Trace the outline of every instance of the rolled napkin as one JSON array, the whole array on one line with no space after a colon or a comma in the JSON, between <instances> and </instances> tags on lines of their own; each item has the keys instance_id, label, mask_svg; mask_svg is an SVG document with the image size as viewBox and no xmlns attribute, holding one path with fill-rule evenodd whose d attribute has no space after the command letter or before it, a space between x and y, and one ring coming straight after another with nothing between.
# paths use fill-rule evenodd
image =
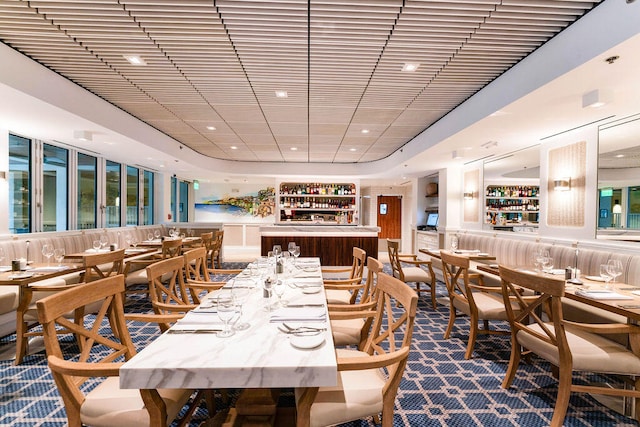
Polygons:
<instances>
[{"instance_id":1,"label":"rolled napkin","mask_svg":"<svg viewBox=\"0 0 640 427\"><path fill-rule=\"evenodd\" d=\"M270 320L272 322L322 322L326 321L326 311L324 307L283 307L271 313Z\"/></svg>"}]
</instances>

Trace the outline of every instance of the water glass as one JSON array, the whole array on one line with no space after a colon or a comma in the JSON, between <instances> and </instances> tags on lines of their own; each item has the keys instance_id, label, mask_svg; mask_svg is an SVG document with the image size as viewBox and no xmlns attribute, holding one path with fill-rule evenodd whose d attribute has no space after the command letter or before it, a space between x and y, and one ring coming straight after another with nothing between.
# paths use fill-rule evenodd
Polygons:
<instances>
[{"instance_id":1,"label":"water glass","mask_svg":"<svg viewBox=\"0 0 640 427\"><path fill-rule=\"evenodd\" d=\"M234 279L231 284L231 288L232 296L235 302L236 306L238 310L238 319L234 327L237 330L245 330L249 328L251 324L242 321L243 311L243 306L246 302L252 290L249 285L250 282L246 281L241 281Z\"/></svg>"},{"instance_id":2,"label":"water glass","mask_svg":"<svg viewBox=\"0 0 640 427\"><path fill-rule=\"evenodd\" d=\"M216 297L217 307L217 312L218 316L224 325L224 329L216 334L217 336L223 338L229 337L235 334L235 331L231 328L230 323L235 316L237 311L237 308L232 294L228 292L222 292Z\"/></svg>"},{"instance_id":3,"label":"water glass","mask_svg":"<svg viewBox=\"0 0 640 427\"><path fill-rule=\"evenodd\" d=\"M547 256L542 258L542 261L541 265L543 272L550 273L548 274L552 273L552 272L554 265L553 258L549 256Z\"/></svg>"},{"instance_id":4,"label":"water glass","mask_svg":"<svg viewBox=\"0 0 640 427\"><path fill-rule=\"evenodd\" d=\"M599 273L600 277L604 280L605 284L605 289L610 289L609 283L612 278L612 277L609 272L608 264L601 264L599 269Z\"/></svg>"},{"instance_id":5,"label":"water glass","mask_svg":"<svg viewBox=\"0 0 640 427\"><path fill-rule=\"evenodd\" d=\"M608 268L608 272L612 279L612 283L616 283L616 278L622 274L623 270L623 268L621 260L615 259L610 259L607 264Z\"/></svg>"},{"instance_id":6,"label":"water glass","mask_svg":"<svg viewBox=\"0 0 640 427\"><path fill-rule=\"evenodd\" d=\"M286 289L286 286L284 280L279 280L274 283L273 289L278 299L278 305L281 307L285 307L288 305L288 301L282 298Z\"/></svg>"},{"instance_id":7,"label":"water glass","mask_svg":"<svg viewBox=\"0 0 640 427\"><path fill-rule=\"evenodd\" d=\"M99 243L100 241L100 247L103 248L107 246L108 242L108 237L106 234L102 234L104 235L100 236Z\"/></svg>"},{"instance_id":8,"label":"water glass","mask_svg":"<svg viewBox=\"0 0 640 427\"><path fill-rule=\"evenodd\" d=\"M56 248L53 253L54 259L58 264L59 267L61 267L65 256L65 249L63 248Z\"/></svg>"},{"instance_id":9,"label":"water glass","mask_svg":"<svg viewBox=\"0 0 640 427\"><path fill-rule=\"evenodd\" d=\"M295 242L289 242L288 245L288 251L292 257L294 255L295 247L297 246Z\"/></svg>"},{"instance_id":10,"label":"water glass","mask_svg":"<svg viewBox=\"0 0 640 427\"><path fill-rule=\"evenodd\" d=\"M93 249L96 251L98 251L100 249L101 245L100 241L98 240L93 240L92 245Z\"/></svg>"},{"instance_id":11,"label":"water glass","mask_svg":"<svg viewBox=\"0 0 640 427\"><path fill-rule=\"evenodd\" d=\"M452 236L451 239L451 249L452 251L456 251L458 248L458 237L456 236Z\"/></svg>"},{"instance_id":12,"label":"water glass","mask_svg":"<svg viewBox=\"0 0 640 427\"><path fill-rule=\"evenodd\" d=\"M44 244L42 247L41 252L42 250L42 255L47 258L47 265L50 265L50 259L54 254L54 249L53 245L49 244Z\"/></svg>"}]
</instances>

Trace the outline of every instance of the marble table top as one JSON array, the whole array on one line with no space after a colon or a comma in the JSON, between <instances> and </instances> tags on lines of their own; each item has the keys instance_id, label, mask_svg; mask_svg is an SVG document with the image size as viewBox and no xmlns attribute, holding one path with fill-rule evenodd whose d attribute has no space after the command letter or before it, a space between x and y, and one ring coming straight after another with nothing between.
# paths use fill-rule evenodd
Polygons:
<instances>
[{"instance_id":1,"label":"marble table top","mask_svg":"<svg viewBox=\"0 0 640 427\"><path fill-rule=\"evenodd\" d=\"M328 328L324 332L324 343L314 349L302 349L294 347L290 342L292 336L281 331L282 323L270 322L273 313L266 310L262 286L252 289L243 311L242 321L250 323L250 327L227 338L220 338L211 333L165 333L123 365L120 371L120 387L125 388L147 389L164 388L238 388L330 386L337 384L337 364L329 321L319 325ZM313 272L308 259L300 258L301 264L305 266L304 275L284 276L284 280L287 285L283 298L289 301L290 307L285 310L316 311L327 308L324 290L317 293L309 293L309 284L321 286L322 282L319 259L315 258L311 264L319 267ZM250 276L240 274L238 280L251 281ZM214 313L211 322L220 322ZM297 324L310 324L305 321ZM207 298L214 298L212 293Z\"/></svg>"}]
</instances>

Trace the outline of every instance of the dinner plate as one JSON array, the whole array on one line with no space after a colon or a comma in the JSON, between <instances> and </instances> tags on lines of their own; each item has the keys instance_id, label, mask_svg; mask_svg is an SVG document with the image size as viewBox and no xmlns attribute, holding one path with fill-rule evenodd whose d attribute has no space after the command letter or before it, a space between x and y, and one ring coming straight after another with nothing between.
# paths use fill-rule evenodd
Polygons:
<instances>
[{"instance_id":1,"label":"dinner plate","mask_svg":"<svg viewBox=\"0 0 640 427\"><path fill-rule=\"evenodd\" d=\"M290 335L290 344L294 347L300 349L313 349L318 347L325 342L325 334L322 332L320 332L316 335Z\"/></svg>"},{"instance_id":2,"label":"dinner plate","mask_svg":"<svg viewBox=\"0 0 640 427\"><path fill-rule=\"evenodd\" d=\"M586 279L593 281L601 282L605 282L605 279L603 277L599 276L585 276Z\"/></svg>"},{"instance_id":3,"label":"dinner plate","mask_svg":"<svg viewBox=\"0 0 640 427\"><path fill-rule=\"evenodd\" d=\"M35 274L31 272L20 272L22 273L17 273L10 276L10 279L18 279L29 278L33 276Z\"/></svg>"},{"instance_id":4,"label":"dinner plate","mask_svg":"<svg viewBox=\"0 0 640 427\"><path fill-rule=\"evenodd\" d=\"M317 271L317 267L302 267L302 270L305 272L315 272Z\"/></svg>"},{"instance_id":5,"label":"dinner plate","mask_svg":"<svg viewBox=\"0 0 640 427\"><path fill-rule=\"evenodd\" d=\"M307 294L314 294L318 293L322 290L322 286L307 286L309 285L302 287L302 293Z\"/></svg>"}]
</instances>

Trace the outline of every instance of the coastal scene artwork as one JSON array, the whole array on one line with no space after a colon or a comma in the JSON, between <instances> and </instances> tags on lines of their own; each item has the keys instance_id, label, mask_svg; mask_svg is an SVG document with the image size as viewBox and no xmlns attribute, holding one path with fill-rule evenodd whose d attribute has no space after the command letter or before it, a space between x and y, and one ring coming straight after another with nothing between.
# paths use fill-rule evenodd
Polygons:
<instances>
[{"instance_id":1,"label":"coastal scene artwork","mask_svg":"<svg viewBox=\"0 0 640 427\"><path fill-rule=\"evenodd\" d=\"M195 220L205 222L249 222L270 223L274 222L275 202L275 187L267 185L254 185L201 183L200 188L196 193L195 214Z\"/></svg>"}]
</instances>

